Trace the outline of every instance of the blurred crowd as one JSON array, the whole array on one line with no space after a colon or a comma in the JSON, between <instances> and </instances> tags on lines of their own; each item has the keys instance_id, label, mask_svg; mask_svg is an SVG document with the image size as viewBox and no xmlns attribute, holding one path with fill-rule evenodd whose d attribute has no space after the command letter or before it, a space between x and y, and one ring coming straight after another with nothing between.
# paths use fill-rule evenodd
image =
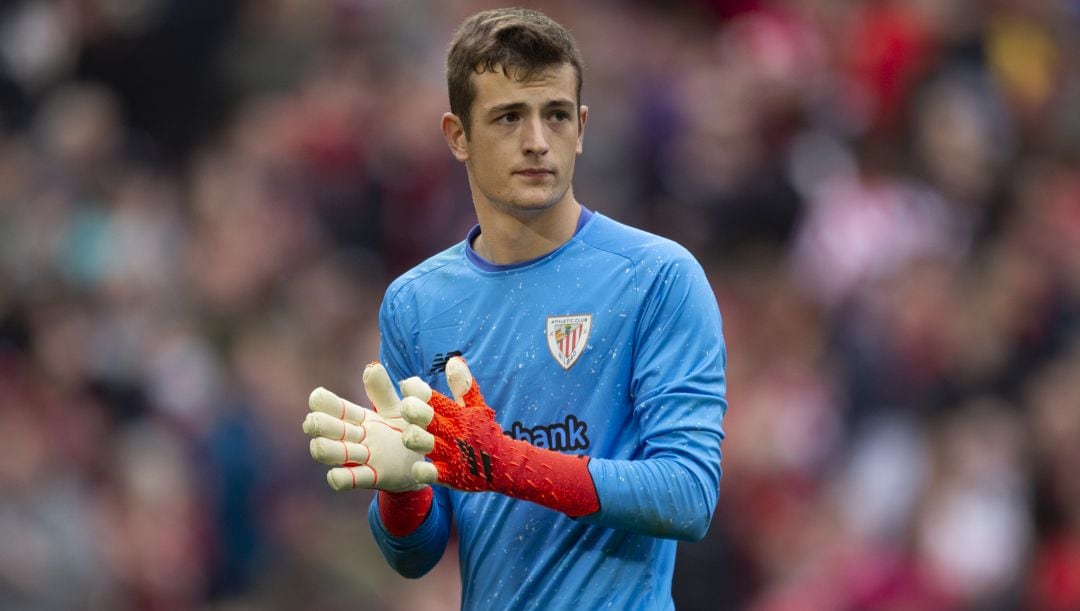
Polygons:
<instances>
[{"instance_id":1,"label":"blurred crowd","mask_svg":"<svg viewBox=\"0 0 1080 611\"><path fill-rule=\"evenodd\" d=\"M1080 610L1080 453L1080 3L1076 0L726 0L549 2L530 2L574 30L586 60L584 98L590 117L574 190L594 210L682 242L704 263L726 321L729 399L720 504L706 541L680 545L674 593L679 609L816 610ZM442 65L448 40L461 18L492 3L371 0L11 0L0 4L0 459L0 609L309 609L436 610L457 608L459 587L454 549L427 578L409 583L385 567L366 528L370 492L333 493L300 428L310 390L321 385L362 401L361 367L378 356L377 307L393 276L462 238L474 221L464 171L448 153L437 126L447 104Z\"/></svg>"}]
</instances>

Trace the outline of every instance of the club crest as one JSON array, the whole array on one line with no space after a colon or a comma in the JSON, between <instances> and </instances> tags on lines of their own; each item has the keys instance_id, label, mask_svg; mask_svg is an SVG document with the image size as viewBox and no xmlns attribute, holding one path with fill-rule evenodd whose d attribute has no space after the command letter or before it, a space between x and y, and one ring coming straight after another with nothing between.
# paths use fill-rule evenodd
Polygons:
<instances>
[{"instance_id":1,"label":"club crest","mask_svg":"<svg viewBox=\"0 0 1080 611\"><path fill-rule=\"evenodd\" d=\"M548 348L555 359L566 371L574 364L585 350L591 329L592 315L587 313L580 315L556 316L546 318L546 333Z\"/></svg>"}]
</instances>

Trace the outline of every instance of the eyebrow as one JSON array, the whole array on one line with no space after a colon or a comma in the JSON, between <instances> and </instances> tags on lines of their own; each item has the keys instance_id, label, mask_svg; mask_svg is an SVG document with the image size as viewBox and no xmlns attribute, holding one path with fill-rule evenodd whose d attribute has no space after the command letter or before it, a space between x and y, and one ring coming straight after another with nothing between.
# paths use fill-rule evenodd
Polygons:
<instances>
[{"instance_id":1,"label":"eyebrow","mask_svg":"<svg viewBox=\"0 0 1080 611\"><path fill-rule=\"evenodd\" d=\"M529 106L523 102L507 102L509 103L499 104L488 108L486 114L492 114L523 110ZM542 108L546 110L556 108L562 108L573 109L575 105L573 101L569 99L564 98L551 100L545 103Z\"/></svg>"}]
</instances>

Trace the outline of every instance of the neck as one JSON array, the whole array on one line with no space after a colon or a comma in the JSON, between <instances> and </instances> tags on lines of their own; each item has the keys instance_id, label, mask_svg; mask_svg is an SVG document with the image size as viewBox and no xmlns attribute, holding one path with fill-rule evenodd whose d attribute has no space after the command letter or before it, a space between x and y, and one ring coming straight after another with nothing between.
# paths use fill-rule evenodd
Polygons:
<instances>
[{"instance_id":1,"label":"neck","mask_svg":"<svg viewBox=\"0 0 1080 611\"><path fill-rule=\"evenodd\" d=\"M481 232L473 244L473 250L486 260L497 265L509 265L537 258L557 249L573 237L582 208L570 194L564 200L546 210L509 213L489 207L476 206Z\"/></svg>"}]
</instances>

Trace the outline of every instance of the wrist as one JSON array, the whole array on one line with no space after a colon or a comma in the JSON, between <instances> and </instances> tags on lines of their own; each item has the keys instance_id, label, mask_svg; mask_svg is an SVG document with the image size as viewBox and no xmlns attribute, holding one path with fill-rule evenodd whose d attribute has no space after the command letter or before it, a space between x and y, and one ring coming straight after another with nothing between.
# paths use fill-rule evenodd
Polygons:
<instances>
[{"instance_id":1,"label":"wrist","mask_svg":"<svg viewBox=\"0 0 1080 611\"><path fill-rule=\"evenodd\" d=\"M424 521L430 512L433 499L433 490L429 485L417 490L398 492L379 491L377 500L380 520L389 534L395 537L404 537L415 531Z\"/></svg>"},{"instance_id":2,"label":"wrist","mask_svg":"<svg viewBox=\"0 0 1080 611\"><path fill-rule=\"evenodd\" d=\"M564 454L553 450L537 447L523 441L508 440L507 447L502 448L503 452L508 451L513 458L505 462L506 469L492 485L495 490L509 496L533 502L566 514L571 517L580 517L599 511L599 499L591 474L588 469L589 456Z\"/></svg>"}]
</instances>

